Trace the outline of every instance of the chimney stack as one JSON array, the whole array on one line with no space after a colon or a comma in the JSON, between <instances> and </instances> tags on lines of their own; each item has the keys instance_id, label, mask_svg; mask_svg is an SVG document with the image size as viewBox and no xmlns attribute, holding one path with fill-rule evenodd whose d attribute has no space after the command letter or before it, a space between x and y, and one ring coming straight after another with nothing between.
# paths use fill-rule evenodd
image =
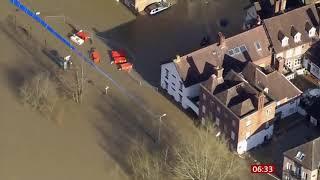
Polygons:
<instances>
[{"instance_id":1,"label":"chimney stack","mask_svg":"<svg viewBox=\"0 0 320 180\"><path fill-rule=\"evenodd\" d=\"M223 77L223 70L225 69L219 66L215 66L214 69L214 74L217 78L218 79Z\"/></svg>"},{"instance_id":2,"label":"chimney stack","mask_svg":"<svg viewBox=\"0 0 320 180\"><path fill-rule=\"evenodd\" d=\"M262 110L264 107L265 100L265 96L263 92L259 92L256 96L255 94L254 103L255 107L259 110Z\"/></svg>"},{"instance_id":3,"label":"chimney stack","mask_svg":"<svg viewBox=\"0 0 320 180\"><path fill-rule=\"evenodd\" d=\"M286 7L287 0L280 0L281 2L280 11L283 12L285 11Z\"/></svg>"},{"instance_id":4,"label":"chimney stack","mask_svg":"<svg viewBox=\"0 0 320 180\"><path fill-rule=\"evenodd\" d=\"M280 9L280 0L275 0L274 5L274 12L275 14L279 13Z\"/></svg>"},{"instance_id":5,"label":"chimney stack","mask_svg":"<svg viewBox=\"0 0 320 180\"><path fill-rule=\"evenodd\" d=\"M276 57L275 65L275 69L280 73L282 73L284 68L285 61L284 58L280 57L278 57L277 59Z\"/></svg>"},{"instance_id":6,"label":"chimney stack","mask_svg":"<svg viewBox=\"0 0 320 180\"><path fill-rule=\"evenodd\" d=\"M218 45L221 49L225 47L226 47L225 36L220 32L218 32L219 41Z\"/></svg>"}]
</instances>

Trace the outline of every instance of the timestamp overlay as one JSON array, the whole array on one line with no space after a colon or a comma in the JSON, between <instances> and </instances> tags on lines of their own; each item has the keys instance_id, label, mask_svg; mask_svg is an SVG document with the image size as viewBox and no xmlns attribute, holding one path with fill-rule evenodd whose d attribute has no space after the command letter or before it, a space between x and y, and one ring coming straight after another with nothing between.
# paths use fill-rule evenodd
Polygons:
<instances>
[{"instance_id":1,"label":"timestamp overlay","mask_svg":"<svg viewBox=\"0 0 320 180\"><path fill-rule=\"evenodd\" d=\"M256 174L273 174L275 171L275 165L273 164L255 164L251 165L251 173Z\"/></svg>"}]
</instances>

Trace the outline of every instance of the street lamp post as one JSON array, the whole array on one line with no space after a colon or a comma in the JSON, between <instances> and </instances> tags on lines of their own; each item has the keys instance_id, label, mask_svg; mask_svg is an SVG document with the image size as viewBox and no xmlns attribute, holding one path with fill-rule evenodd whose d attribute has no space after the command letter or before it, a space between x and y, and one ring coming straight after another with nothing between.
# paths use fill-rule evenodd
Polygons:
<instances>
[{"instance_id":1,"label":"street lamp post","mask_svg":"<svg viewBox=\"0 0 320 180\"><path fill-rule=\"evenodd\" d=\"M162 118L163 117L167 116L165 115L167 114L162 114L159 118L159 124L158 137L158 144L160 144L161 128Z\"/></svg>"}]
</instances>

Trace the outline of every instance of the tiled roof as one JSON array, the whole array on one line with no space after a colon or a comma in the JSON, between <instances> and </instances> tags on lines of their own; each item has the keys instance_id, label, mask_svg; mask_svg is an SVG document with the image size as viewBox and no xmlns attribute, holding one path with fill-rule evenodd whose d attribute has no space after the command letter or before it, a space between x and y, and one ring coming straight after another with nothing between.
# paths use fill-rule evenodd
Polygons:
<instances>
[{"instance_id":1,"label":"tiled roof","mask_svg":"<svg viewBox=\"0 0 320 180\"><path fill-rule=\"evenodd\" d=\"M306 43L311 42L312 38L309 37L308 29L310 29L310 27L314 27L318 30L319 22L319 16L316 8L314 4L298 8L280 15L269 18L264 20L264 24L266 28L271 41L273 47L276 53L280 53L281 52L301 45ZM301 41L297 43L294 42L294 38L292 35L292 31L296 31L301 33ZM288 46L282 47L281 40L284 36L289 38L289 42Z\"/></svg>"},{"instance_id":2,"label":"tiled roof","mask_svg":"<svg viewBox=\"0 0 320 180\"><path fill-rule=\"evenodd\" d=\"M225 70L225 74L231 69L240 72L244 66L247 61L256 61L266 57L271 57L271 53L269 50L269 44L267 36L263 26L259 26L239 34L235 36L225 39L225 45L223 49L216 43L183 56L178 61L174 61L179 74L184 83L186 87L190 86L208 79L213 73L213 68L216 66L222 66Z\"/></svg>"},{"instance_id":3,"label":"tiled roof","mask_svg":"<svg viewBox=\"0 0 320 180\"><path fill-rule=\"evenodd\" d=\"M301 164L303 167L308 169L312 171L313 170L320 168L320 137L316 139L314 139L314 140L301 145L289 150L285 152L284 153L285 156L299 164ZM301 160L300 160L297 158L296 157L298 153L299 152L304 154L304 158Z\"/></svg>"},{"instance_id":4,"label":"tiled roof","mask_svg":"<svg viewBox=\"0 0 320 180\"><path fill-rule=\"evenodd\" d=\"M249 62L244 69L243 68L242 74L249 82L249 83L262 89L268 88L268 94L272 97L276 99L274 100L280 101L286 98L292 98L297 96L301 94L302 92L288 80L280 73L278 71L274 71L267 74L264 73L261 67L257 66L253 63Z\"/></svg>"},{"instance_id":5,"label":"tiled roof","mask_svg":"<svg viewBox=\"0 0 320 180\"><path fill-rule=\"evenodd\" d=\"M247 83L235 72L231 69L225 77L223 81L218 84L215 78L211 78L203 83L204 87L223 103L227 107L235 114L239 117L241 117L257 109L254 105L254 100L259 93L259 91L254 88ZM270 102L270 101L266 96L264 102L266 104Z\"/></svg>"}]
</instances>

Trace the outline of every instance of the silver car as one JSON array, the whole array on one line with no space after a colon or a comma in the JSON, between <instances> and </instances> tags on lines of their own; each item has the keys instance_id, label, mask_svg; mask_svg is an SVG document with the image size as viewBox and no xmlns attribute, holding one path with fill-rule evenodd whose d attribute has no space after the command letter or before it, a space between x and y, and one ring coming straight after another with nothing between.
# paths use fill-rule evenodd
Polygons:
<instances>
[{"instance_id":1,"label":"silver car","mask_svg":"<svg viewBox=\"0 0 320 180\"><path fill-rule=\"evenodd\" d=\"M163 2L159 2L153 3L149 5L145 8L145 10L149 15L153 15L165 10L169 8L171 5L170 3L162 1Z\"/></svg>"}]
</instances>

